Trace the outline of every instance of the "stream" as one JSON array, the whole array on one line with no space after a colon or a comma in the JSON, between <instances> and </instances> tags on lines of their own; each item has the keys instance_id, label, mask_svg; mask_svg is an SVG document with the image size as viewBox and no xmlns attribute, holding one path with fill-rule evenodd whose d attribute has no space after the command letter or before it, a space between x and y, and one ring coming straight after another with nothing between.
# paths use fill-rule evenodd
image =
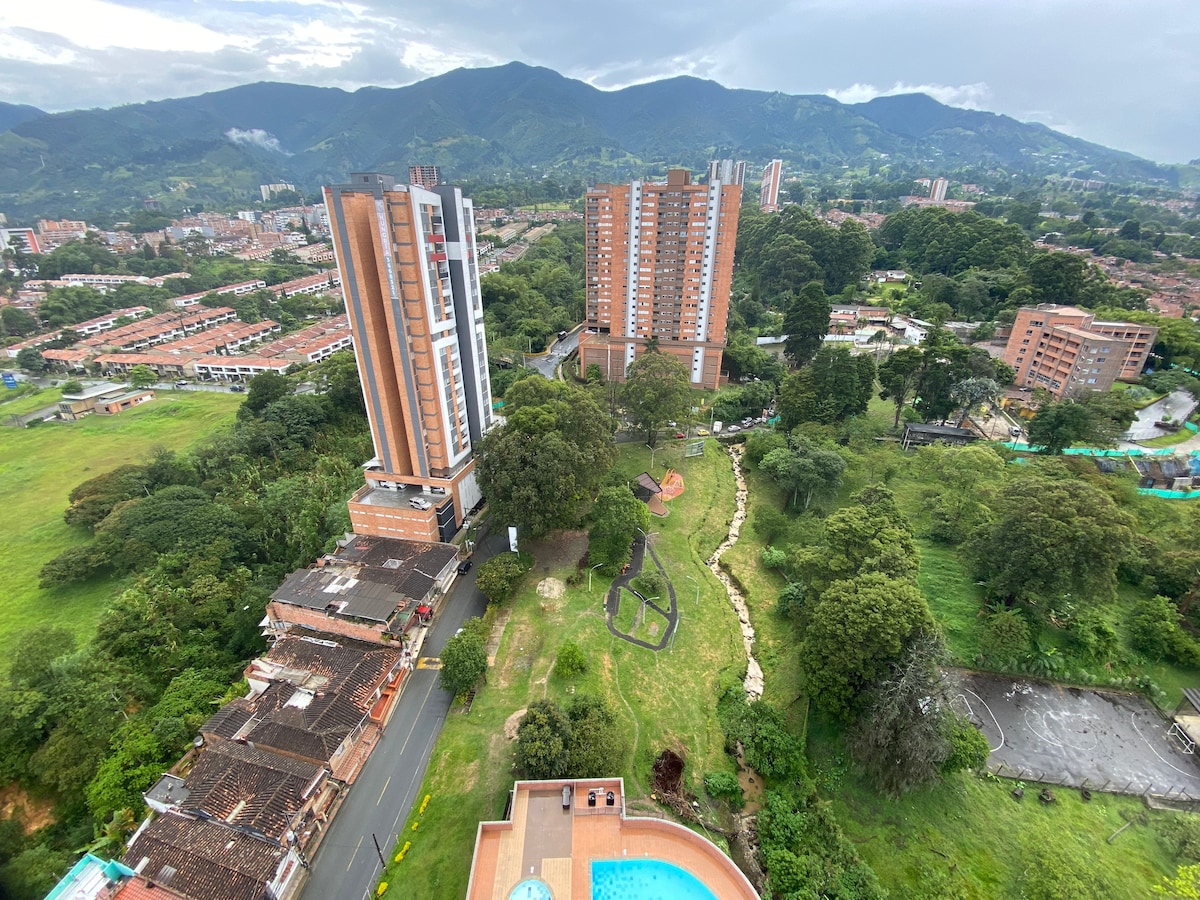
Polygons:
<instances>
[{"instance_id":1,"label":"stream","mask_svg":"<svg viewBox=\"0 0 1200 900\"><path fill-rule=\"evenodd\" d=\"M723 584L739 620L748 665L743 685L748 701L761 699L763 691L763 672L753 652L756 634L751 623L745 597L718 564L723 554L736 544L747 515L747 490L742 468L742 455L743 449L741 445L730 445L726 449L732 463L736 486L735 502L736 509L726 537L706 563L717 579Z\"/></svg>"}]
</instances>

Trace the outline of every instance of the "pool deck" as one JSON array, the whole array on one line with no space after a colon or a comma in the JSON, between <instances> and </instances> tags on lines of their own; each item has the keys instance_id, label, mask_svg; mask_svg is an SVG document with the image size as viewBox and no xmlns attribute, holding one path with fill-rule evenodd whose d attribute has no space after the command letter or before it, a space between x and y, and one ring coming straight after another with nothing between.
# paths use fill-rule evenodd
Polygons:
<instances>
[{"instance_id":1,"label":"pool deck","mask_svg":"<svg viewBox=\"0 0 1200 900\"><path fill-rule=\"evenodd\" d=\"M755 900L758 896L742 872L716 845L685 827L666 820L625 816L623 779L516 782L509 821L480 823L466 900L508 900L512 891L521 881L535 877L550 889L553 900L592 900L591 861L604 859L651 858L676 865L700 879L720 900ZM571 808L562 809L562 790L565 784L571 787ZM596 804L588 805L590 791L596 791ZM614 796L613 806L605 803L610 790Z\"/></svg>"}]
</instances>

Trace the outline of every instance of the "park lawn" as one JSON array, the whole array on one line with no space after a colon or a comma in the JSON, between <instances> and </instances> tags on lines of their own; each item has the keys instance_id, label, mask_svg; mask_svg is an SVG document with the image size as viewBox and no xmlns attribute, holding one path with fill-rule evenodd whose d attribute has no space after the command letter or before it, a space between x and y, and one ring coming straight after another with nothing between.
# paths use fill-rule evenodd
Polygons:
<instances>
[{"instance_id":1,"label":"park lawn","mask_svg":"<svg viewBox=\"0 0 1200 900\"><path fill-rule=\"evenodd\" d=\"M1153 825L1180 813L1146 810L1139 799L1097 793L1086 803L1075 790L1055 787L1056 803L1045 806L1036 799L1040 786L1026 784L1026 797L1018 803L1011 795L1013 781L959 773L930 788L917 790L896 799L881 794L863 781L850 763L842 736L815 715L809 729L809 752L820 793L830 800L838 822L894 898L948 896L985 900L1023 896L1028 870L1040 863L1039 851L1048 851L1051 859L1070 858L1077 868L1106 879L1109 890L1101 895L1111 900L1147 897L1161 876L1175 873L1175 861ZM1135 822L1110 844L1106 839L1129 821Z\"/></svg>"},{"instance_id":2,"label":"park lawn","mask_svg":"<svg viewBox=\"0 0 1200 900\"><path fill-rule=\"evenodd\" d=\"M1181 427L1178 431L1151 439L1139 441L1139 446L1154 449L1166 448L1180 444L1196 436L1196 433L1185 427Z\"/></svg>"},{"instance_id":3,"label":"park lawn","mask_svg":"<svg viewBox=\"0 0 1200 900\"><path fill-rule=\"evenodd\" d=\"M732 771L715 709L720 683L740 680L746 668L737 620L719 583L702 564L723 537L732 517L734 488L730 463L715 441L707 441L705 456L686 461L684 494L669 503L670 517L653 519L650 539L675 588L681 615L673 650L649 651L612 636L606 628L603 604L611 580L596 575L589 594L586 576L556 599L540 596L536 588L546 577L565 581L575 570L575 557L549 562L537 558L542 545L534 545L535 566L514 601L494 667L477 693L469 713L456 706L442 731L418 796L431 798L424 815L413 814L399 840L413 845L398 864L394 847L382 879L397 886L404 897L459 897L465 895L478 822L500 818L513 780L513 744L504 737L504 723L537 699L550 698L565 706L573 693L599 693L609 700L630 740L626 758L614 761L613 774L623 775L631 808L648 807L653 758L668 747L685 756L687 787L703 799L702 778L707 771ZM550 674L558 648L568 638L581 646L590 664L586 674L566 684ZM640 445L623 445L616 469L629 479L647 469L651 451ZM656 474L661 474L663 454L658 450ZM582 536L571 547L585 546Z\"/></svg>"},{"instance_id":4,"label":"park lawn","mask_svg":"<svg viewBox=\"0 0 1200 900\"><path fill-rule=\"evenodd\" d=\"M13 415L24 415L42 408L57 404L61 398L62 392L60 388L45 388L15 397L10 400L0 400L0 421L9 421Z\"/></svg>"},{"instance_id":5,"label":"park lawn","mask_svg":"<svg viewBox=\"0 0 1200 900\"><path fill-rule=\"evenodd\" d=\"M120 466L145 460L157 446L180 451L194 445L217 428L231 421L242 398L224 393L190 392L161 395L155 401L111 417L91 416L74 423L48 423L31 428L0 427L0 530L5 536L5 564L0 570L0 594L6 599L0 610L0 669L6 670L20 631L54 625L72 630L82 644L91 634L104 607L125 582L102 578L49 590L38 588L38 574L43 565L63 550L87 541L89 533L67 526L63 520L69 493L79 483Z\"/></svg>"}]
</instances>

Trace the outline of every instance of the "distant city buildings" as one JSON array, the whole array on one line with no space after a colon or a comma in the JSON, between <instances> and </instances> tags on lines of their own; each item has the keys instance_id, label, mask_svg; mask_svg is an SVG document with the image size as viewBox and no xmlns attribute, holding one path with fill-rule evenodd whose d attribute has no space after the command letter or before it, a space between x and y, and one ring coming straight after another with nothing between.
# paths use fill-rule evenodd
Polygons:
<instances>
[{"instance_id":1,"label":"distant city buildings","mask_svg":"<svg viewBox=\"0 0 1200 900\"><path fill-rule=\"evenodd\" d=\"M295 185L291 183L281 182L275 183L263 184L259 186L261 198L263 202L268 202L279 194L286 192L296 193Z\"/></svg>"},{"instance_id":2,"label":"distant city buildings","mask_svg":"<svg viewBox=\"0 0 1200 900\"><path fill-rule=\"evenodd\" d=\"M763 170L760 189L760 198L759 202L760 208L763 212L772 213L779 211L779 190L782 178L782 159L773 159Z\"/></svg>"},{"instance_id":3,"label":"distant city buildings","mask_svg":"<svg viewBox=\"0 0 1200 900\"><path fill-rule=\"evenodd\" d=\"M930 192L929 199L935 202L942 202L946 200L949 183L947 179L939 177L932 180L930 186Z\"/></svg>"},{"instance_id":4,"label":"distant city buildings","mask_svg":"<svg viewBox=\"0 0 1200 900\"><path fill-rule=\"evenodd\" d=\"M1040 303L1037 307L1018 310L1004 354L1004 361L1015 369L1014 383L1019 386L1045 388L1057 399L1081 396L1092 391L1108 391L1118 378L1137 379L1149 360L1150 350L1157 336L1158 328L1130 323L1095 321L1094 314L1074 307Z\"/></svg>"},{"instance_id":5,"label":"distant city buildings","mask_svg":"<svg viewBox=\"0 0 1200 900\"><path fill-rule=\"evenodd\" d=\"M409 167L408 176L409 183L431 191L443 182L440 166L432 165L414 165Z\"/></svg>"},{"instance_id":6,"label":"distant city buildings","mask_svg":"<svg viewBox=\"0 0 1200 900\"><path fill-rule=\"evenodd\" d=\"M707 185L695 184L686 170L670 170L665 182L634 181L627 185L597 184L585 196L585 224L586 332L580 336L580 364L583 371L593 364L599 366L606 379L622 381L628 368L653 339L661 352L673 354L685 364L694 387L713 388L719 385L735 245L742 186L715 181Z\"/></svg>"},{"instance_id":7,"label":"distant city buildings","mask_svg":"<svg viewBox=\"0 0 1200 900\"><path fill-rule=\"evenodd\" d=\"M482 500L475 476L474 447L493 422L472 207L455 186L438 186L433 190L397 184L391 175L353 174L350 183L324 189L376 454L366 469L366 485L348 502L352 524L359 534L424 541L446 540L459 529L464 515Z\"/></svg>"},{"instance_id":8,"label":"distant city buildings","mask_svg":"<svg viewBox=\"0 0 1200 900\"><path fill-rule=\"evenodd\" d=\"M725 184L745 185L746 162L742 161L736 161L728 159L710 161L708 166L707 181L711 183L718 180Z\"/></svg>"}]
</instances>

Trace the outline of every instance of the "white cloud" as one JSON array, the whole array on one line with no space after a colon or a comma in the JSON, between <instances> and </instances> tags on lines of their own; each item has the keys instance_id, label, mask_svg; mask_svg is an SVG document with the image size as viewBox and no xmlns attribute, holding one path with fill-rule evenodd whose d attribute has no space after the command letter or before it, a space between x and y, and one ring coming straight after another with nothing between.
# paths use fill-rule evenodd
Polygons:
<instances>
[{"instance_id":1,"label":"white cloud","mask_svg":"<svg viewBox=\"0 0 1200 900\"><path fill-rule=\"evenodd\" d=\"M236 144L246 144L256 146L266 150L279 153L286 156L293 155L283 148L277 138L262 129L246 129L231 128L225 132L225 137Z\"/></svg>"},{"instance_id":2,"label":"white cloud","mask_svg":"<svg viewBox=\"0 0 1200 900\"><path fill-rule=\"evenodd\" d=\"M243 45L247 42L240 37L219 33L203 25L101 0L46 0L40 3L5 3L0 9L0 35L19 29L55 36L78 47L96 50L115 48L149 50L184 50L192 52L213 52L232 45Z\"/></svg>"},{"instance_id":3,"label":"white cloud","mask_svg":"<svg viewBox=\"0 0 1200 900\"><path fill-rule=\"evenodd\" d=\"M855 83L846 88L825 90L826 95L842 103L853 104L866 102L877 97L904 94L923 93L946 105L968 109L982 109L985 100L992 94L988 85L983 82L959 85L927 84L908 84L896 81L890 88L882 88L866 83Z\"/></svg>"}]
</instances>

